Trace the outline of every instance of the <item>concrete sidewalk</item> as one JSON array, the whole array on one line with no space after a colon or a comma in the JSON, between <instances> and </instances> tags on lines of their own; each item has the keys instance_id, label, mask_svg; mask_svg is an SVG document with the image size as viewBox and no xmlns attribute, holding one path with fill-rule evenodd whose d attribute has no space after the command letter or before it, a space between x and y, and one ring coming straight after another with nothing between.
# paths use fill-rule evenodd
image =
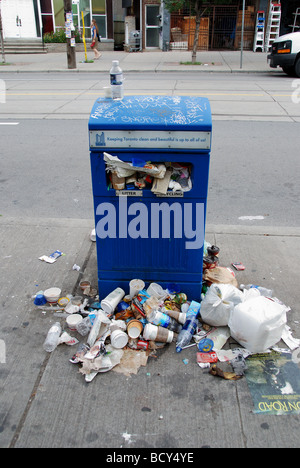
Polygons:
<instances>
[{"instance_id":1,"label":"concrete sidewalk","mask_svg":"<svg viewBox=\"0 0 300 468\"><path fill-rule=\"evenodd\" d=\"M68 70L67 57L66 53L29 54L11 55L6 55L6 64L0 66L0 74L7 72L57 72L68 71L72 73L81 72L106 72L110 69L112 60L119 60L122 68L124 72L186 72L217 72L236 73L240 72L253 73L282 73L281 69L275 70L270 68L267 62L267 54L263 53L248 51L243 51L242 69L240 66L241 55L240 51L219 51L197 52L197 61L200 65L185 65L184 62L191 62L191 51L147 52L135 52L131 53L116 51L113 52L103 51L100 59L96 60L92 63L85 63L85 56L84 52L76 52L76 59L77 69ZM88 49L87 56L88 60L93 60L93 54Z\"/></svg>"},{"instance_id":2,"label":"concrete sidewalk","mask_svg":"<svg viewBox=\"0 0 300 468\"><path fill-rule=\"evenodd\" d=\"M66 329L65 319L57 317L53 312L43 312L33 304L32 295L55 285L62 289L62 295L79 293L79 281L83 278L91 281L92 285L97 286L97 264L95 244L89 237L94 220L31 218L15 219L2 216L0 220L1 317L0 338L6 347L6 361L0 363L1 396L0 401L0 447L33 448L65 448L97 447L119 449L149 448L155 450L209 447L214 448L299 447L299 414L272 415L253 413L253 403L246 379L230 381L209 375L207 369L200 369L196 362L196 348L192 347L177 354L173 343L161 350L134 374L128 376L111 371L97 376L91 383L87 384L75 365L68 362L77 347L61 345L51 354L45 353L42 346L49 327L58 319ZM206 226L206 240L220 247L220 265L229 267L233 261L241 261L247 268L236 275L239 284L255 283L273 289L276 296L291 308L287 318L294 337L300 338L299 280L300 272L300 228L280 228L252 225L251 221L246 221L244 226ZM59 248L65 253L52 265L39 261L39 256L50 253ZM75 263L81 267L79 272L71 268ZM76 334L82 343L86 341Z\"/></svg>"}]
</instances>

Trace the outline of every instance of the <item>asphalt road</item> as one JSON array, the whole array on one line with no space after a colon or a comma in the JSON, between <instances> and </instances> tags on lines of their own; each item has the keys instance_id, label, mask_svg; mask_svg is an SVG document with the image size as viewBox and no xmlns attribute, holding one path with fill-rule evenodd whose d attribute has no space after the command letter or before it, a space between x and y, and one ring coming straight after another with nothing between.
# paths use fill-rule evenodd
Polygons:
<instances>
[{"instance_id":1,"label":"asphalt road","mask_svg":"<svg viewBox=\"0 0 300 468\"><path fill-rule=\"evenodd\" d=\"M147 94L200 95L208 97L211 104L213 120L213 130L207 222L211 224L251 224L279 226L299 226L300 212L298 203L300 192L297 176L299 172L300 122L300 104L297 100L297 81L283 75L222 73L223 74L203 73L127 73L125 83L125 93L130 94ZM90 111L95 100L104 93L103 87L108 86L108 78L105 73L87 73L71 76L66 73L36 74L24 73L6 73L5 78L6 101L0 105L1 168L0 173L1 213L10 216L28 216L89 219L93 217L88 140L88 121Z\"/></svg>"},{"instance_id":2,"label":"asphalt road","mask_svg":"<svg viewBox=\"0 0 300 468\"><path fill-rule=\"evenodd\" d=\"M300 144L299 124L294 122L254 121L223 121L215 120L213 124L213 131L208 202L207 223L214 224L277 226L300 226L299 200L300 196L299 177L300 162L298 157ZM93 212L87 120L65 120L56 119L52 120L18 119L19 125L0 125L1 150L0 185L0 193L1 203L0 214L12 217L69 218L88 219L93 218ZM242 219L250 216L258 219Z\"/></svg>"}]
</instances>

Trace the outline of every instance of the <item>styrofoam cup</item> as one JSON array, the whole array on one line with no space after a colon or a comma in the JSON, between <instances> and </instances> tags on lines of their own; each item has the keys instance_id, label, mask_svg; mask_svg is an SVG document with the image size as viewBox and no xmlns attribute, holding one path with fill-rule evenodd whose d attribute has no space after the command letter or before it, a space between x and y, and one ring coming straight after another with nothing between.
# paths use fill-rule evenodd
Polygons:
<instances>
[{"instance_id":1,"label":"styrofoam cup","mask_svg":"<svg viewBox=\"0 0 300 468\"><path fill-rule=\"evenodd\" d=\"M120 301L121 301L125 294L124 290L118 287L107 296L101 302L101 307L103 311L107 313L112 314Z\"/></svg>"},{"instance_id":2,"label":"styrofoam cup","mask_svg":"<svg viewBox=\"0 0 300 468\"><path fill-rule=\"evenodd\" d=\"M66 321L69 328L70 329L74 331L76 331L76 325L83 320L83 317L79 314L72 314L67 317Z\"/></svg>"},{"instance_id":3,"label":"styrofoam cup","mask_svg":"<svg viewBox=\"0 0 300 468\"><path fill-rule=\"evenodd\" d=\"M115 348L123 348L127 345L128 341L128 335L123 331L119 329L115 329L111 334L111 345Z\"/></svg>"}]
</instances>

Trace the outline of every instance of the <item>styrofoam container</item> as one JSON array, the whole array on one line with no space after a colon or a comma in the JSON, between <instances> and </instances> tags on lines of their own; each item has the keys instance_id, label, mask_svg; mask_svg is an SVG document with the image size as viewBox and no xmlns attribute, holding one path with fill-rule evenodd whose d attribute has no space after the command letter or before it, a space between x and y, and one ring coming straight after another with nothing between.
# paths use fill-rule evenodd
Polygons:
<instances>
[{"instance_id":1,"label":"styrofoam container","mask_svg":"<svg viewBox=\"0 0 300 468\"><path fill-rule=\"evenodd\" d=\"M57 302L60 297L61 293L61 289L56 287L52 287L44 291L44 296L46 299L48 303L57 303Z\"/></svg>"},{"instance_id":2,"label":"styrofoam container","mask_svg":"<svg viewBox=\"0 0 300 468\"><path fill-rule=\"evenodd\" d=\"M123 331L119 329L115 329L111 334L111 345L115 348L123 348L127 345L128 341L128 334Z\"/></svg>"},{"instance_id":3,"label":"styrofoam container","mask_svg":"<svg viewBox=\"0 0 300 468\"><path fill-rule=\"evenodd\" d=\"M79 314L70 314L66 319L67 324L70 330L76 331L77 330L76 328L77 324L83 320L83 317Z\"/></svg>"},{"instance_id":4,"label":"styrofoam container","mask_svg":"<svg viewBox=\"0 0 300 468\"><path fill-rule=\"evenodd\" d=\"M263 296L260 296L255 298L244 301L234 307L231 313L228 324L230 329L231 336L239 343L248 350L254 353L259 353L264 352L281 340L282 333L287 322L286 313L288 309L285 305Z\"/></svg>"}]
</instances>

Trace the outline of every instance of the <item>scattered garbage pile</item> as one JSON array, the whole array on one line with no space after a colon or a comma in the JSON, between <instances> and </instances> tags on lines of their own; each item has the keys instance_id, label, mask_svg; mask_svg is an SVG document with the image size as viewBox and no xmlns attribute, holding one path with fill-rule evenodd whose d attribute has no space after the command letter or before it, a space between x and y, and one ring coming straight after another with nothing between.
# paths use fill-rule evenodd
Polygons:
<instances>
[{"instance_id":1,"label":"scattered garbage pile","mask_svg":"<svg viewBox=\"0 0 300 468\"><path fill-rule=\"evenodd\" d=\"M137 372L141 365L145 366L149 357L154 356L158 349L168 345L174 345L178 354L188 347L196 346L195 359L200 368L209 368L209 374L231 380L236 380L242 378L247 368L246 358L251 354L264 353L276 348L277 343L282 339L292 351L300 347L300 340L293 338L291 331L287 324L287 314L290 308L273 295L273 291L260 286L238 284L233 269L219 266L219 248L205 242L203 265L203 285L201 298L190 298L175 284L169 284L166 289L156 283L150 283L147 288L143 280L135 278L128 282L129 295L120 286L103 299L97 297L97 292L88 281L81 281L80 286L83 296L71 296L61 297L61 289L51 288L34 296L34 304L42 310L52 310L57 317L62 317L66 320L63 327L59 320L50 328L43 346L46 352L53 352L59 344L77 345L77 350L69 361L79 366L79 372L84 375L86 382L92 381L97 374L112 370L127 375ZM234 347L228 349L228 341L230 337L238 344ZM240 263L235 268L244 269Z\"/></svg>"}]
</instances>

